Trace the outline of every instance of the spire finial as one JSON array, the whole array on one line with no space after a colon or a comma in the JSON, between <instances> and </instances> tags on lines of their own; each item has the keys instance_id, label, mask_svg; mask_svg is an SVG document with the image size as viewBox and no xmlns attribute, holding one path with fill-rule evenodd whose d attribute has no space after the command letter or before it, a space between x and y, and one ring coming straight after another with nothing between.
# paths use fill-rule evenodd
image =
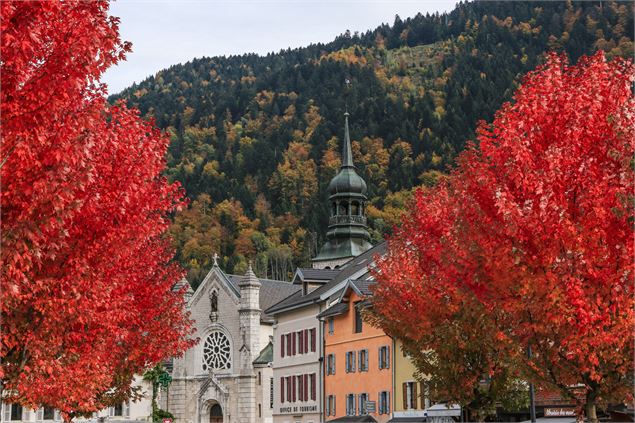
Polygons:
<instances>
[{"instance_id":1,"label":"spire finial","mask_svg":"<svg viewBox=\"0 0 635 423\"><path fill-rule=\"evenodd\" d=\"M348 97L350 90L351 81L348 77L345 80L345 88L344 92L345 100L345 133L344 142L342 148L342 161L341 168L354 167L353 163L348 121L349 112L348 111Z\"/></svg>"},{"instance_id":2,"label":"spire finial","mask_svg":"<svg viewBox=\"0 0 635 423\"><path fill-rule=\"evenodd\" d=\"M218 267L218 259L219 257L217 253L214 253L213 258L213 266Z\"/></svg>"}]
</instances>

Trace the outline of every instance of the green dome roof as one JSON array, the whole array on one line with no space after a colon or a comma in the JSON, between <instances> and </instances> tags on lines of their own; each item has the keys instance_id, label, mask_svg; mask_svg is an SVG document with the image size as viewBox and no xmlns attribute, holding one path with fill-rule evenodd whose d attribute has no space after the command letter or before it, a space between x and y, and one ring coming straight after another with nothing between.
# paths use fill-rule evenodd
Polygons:
<instances>
[{"instance_id":1,"label":"green dome roof","mask_svg":"<svg viewBox=\"0 0 635 423\"><path fill-rule=\"evenodd\" d=\"M339 194L357 194L365 196L367 189L367 184L357 173L354 168L350 168L342 168L338 174L331 180L328 187L328 191L331 196Z\"/></svg>"}]
</instances>

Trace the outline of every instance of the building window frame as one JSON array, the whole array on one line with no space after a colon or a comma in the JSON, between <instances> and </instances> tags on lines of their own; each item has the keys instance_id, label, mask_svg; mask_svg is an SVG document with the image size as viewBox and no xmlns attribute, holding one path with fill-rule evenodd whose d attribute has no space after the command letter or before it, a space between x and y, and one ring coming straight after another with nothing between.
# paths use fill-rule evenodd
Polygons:
<instances>
[{"instance_id":1,"label":"building window frame","mask_svg":"<svg viewBox=\"0 0 635 423\"><path fill-rule=\"evenodd\" d=\"M362 317L361 312L360 302L356 302L354 306L354 325L353 332L356 333L362 333L363 329L363 321Z\"/></svg>"},{"instance_id":2,"label":"building window frame","mask_svg":"<svg viewBox=\"0 0 635 423\"><path fill-rule=\"evenodd\" d=\"M369 368L369 356L368 349L363 349L358 351L358 371L361 372L367 372Z\"/></svg>"},{"instance_id":3,"label":"building window frame","mask_svg":"<svg viewBox=\"0 0 635 423\"><path fill-rule=\"evenodd\" d=\"M379 347L379 357L378 361L379 365L379 369L390 369L390 346L383 346Z\"/></svg>"}]
</instances>

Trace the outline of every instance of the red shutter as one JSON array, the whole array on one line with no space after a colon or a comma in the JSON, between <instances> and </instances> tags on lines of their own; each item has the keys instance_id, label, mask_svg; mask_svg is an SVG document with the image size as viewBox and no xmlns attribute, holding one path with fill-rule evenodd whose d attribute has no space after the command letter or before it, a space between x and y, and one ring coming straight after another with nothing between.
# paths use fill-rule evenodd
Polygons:
<instances>
[{"instance_id":1,"label":"red shutter","mask_svg":"<svg viewBox=\"0 0 635 423\"><path fill-rule=\"evenodd\" d=\"M292 355L292 349L291 351L292 346L291 342L291 338L290 334L287 334L286 337L286 343L287 355L290 356Z\"/></svg>"},{"instance_id":2,"label":"red shutter","mask_svg":"<svg viewBox=\"0 0 635 423\"><path fill-rule=\"evenodd\" d=\"M310 375L307 374L303 375L304 391L305 398L303 399L306 401L308 401L309 397L308 386L308 382L309 376Z\"/></svg>"},{"instance_id":3,"label":"red shutter","mask_svg":"<svg viewBox=\"0 0 635 423\"><path fill-rule=\"evenodd\" d=\"M302 354L305 352L303 346L304 346L303 337L303 331L299 331L298 333L299 343L299 353Z\"/></svg>"},{"instance_id":4,"label":"red shutter","mask_svg":"<svg viewBox=\"0 0 635 423\"><path fill-rule=\"evenodd\" d=\"M281 357L284 357L285 355L285 335L281 335L281 340L280 347Z\"/></svg>"},{"instance_id":5,"label":"red shutter","mask_svg":"<svg viewBox=\"0 0 635 423\"><path fill-rule=\"evenodd\" d=\"M291 402L292 398L292 393L291 388L292 386L290 377L286 377L287 385L287 401L290 402Z\"/></svg>"},{"instance_id":6,"label":"red shutter","mask_svg":"<svg viewBox=\"0 0 635 423\"><path fill-rule=\"evenodd\" d=\"M298 382L298 388L299 392L298 399L302 401L304 398L304 393L303 376L301 375L299 376L297 376Z\"/></svg>"},{"instance_id":7,"label":"red shutter","mask_svg":"<svg viewBox=\"0 0 635 423\"><path fill-rule=\"evenodd\" d=\"M416 409L417 409L418 397L417 387L417 383L415 382L413 382L413 408Z\"/></svg>"},{"instance_id":8,"label":"red shutter","mask_svg":"<svg viewBox=\"0 0 635 423\"><path fill-rule=\"evenodd\" d=\"M292 386L291 388L292 392L292 402L296 402L296 381L295 377L292 376L291 378Z\"/></svg>"},{"instance_id":9,"label":"red shutter","mask_svg":"<svg viewBox=\"0 0 635 423\"><path fill-rule=\"evenodd\" d=\"M314 373L310 375L311 395L311 400L315 400L316 398L316 374Z\"/></svg>"},{"instance_id":10,"label":"red shutter","mask_svg":"<svg viewBox=\"0 0 635 423\"><path fill-rule=\"evenodd\" d=\"M285 393L285 379L286 378L282 377L280 379L280 395L281 403L284 403L285 401L284 395Z\"/></svg>"},{"instance_id":11,"label":"red shutter","mask_svg":"<svg viewBox=\"0 0 635 423\"><path fill-rule=\"evenodd\" d=\"M311 351L314 352L316 351L316 335L315 328L314 328L310 330L311 338Z\"/></svg>"},{"instance_id":12,"label":"red shutter","mask_svg":"<svg viewBox=\"0 0 635 423\"><path fill-rule=\"evenodd\" d=\"M408 409L407 396L407 384L405 381L403 384L402 382L403 398L403 406L404 410L406 410Z\"/></svg>"},{"instance_id":13,"label":"red shutter","mask_svg":"<svg viewBox=\"0 0 635 423\"><path fill-rule=\"evenodd\" d=\"M294 333L291 333L292 341L292 355L296 355L296 342L297 336L296 332L292 332Z\"/></svg>"},{"instance_id":14,"label":"red shutter","mask_svg":"<svg viewBox=\"0 0 635 423\"><path fill-rule=\"evenodd\" d=\"M304 331L304 348L305 352L309 353L309 331L310 330L306 329Z\"/></svg>"}]
</instances>

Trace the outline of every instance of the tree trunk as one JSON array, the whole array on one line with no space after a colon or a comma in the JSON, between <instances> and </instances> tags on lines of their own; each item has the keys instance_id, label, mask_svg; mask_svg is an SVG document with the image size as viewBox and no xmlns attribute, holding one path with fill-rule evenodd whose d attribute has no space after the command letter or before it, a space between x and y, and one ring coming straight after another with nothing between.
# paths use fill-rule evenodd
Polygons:
<instances>
[{"instance_id":1,"label":"tree trunk","mask_svg":"<svg viewBox=\"0 0 635 423\"><path fill-rule=\"evenodd\" d=\"M585 406L586 414L587 419L589 423L597 423L599 422L596 411L596 407L595 400L593 399L589 399L587 396L587 401Z\"/></svg>"}]
</instances>

